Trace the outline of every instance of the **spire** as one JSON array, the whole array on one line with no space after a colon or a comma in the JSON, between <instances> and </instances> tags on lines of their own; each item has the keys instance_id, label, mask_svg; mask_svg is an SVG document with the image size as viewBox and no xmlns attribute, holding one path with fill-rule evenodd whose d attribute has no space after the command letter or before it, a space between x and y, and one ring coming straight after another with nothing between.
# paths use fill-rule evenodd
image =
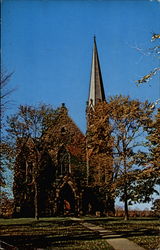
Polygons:
<instances>
[{"instance_id":1,"label":"spire","mask_svg":"<svg viewBox=\"0 0 160 250\"><path fill-rule=\"evenodd\" d=\"M93 50L92 63L91 74L90 83L89 96L88 101L88 105L94 107L98 102L99 101L105 101L105 94L104 90L102 77L99 60L97 47L96 42L96 38L94 35L94 45Z\"/></svg>"}]
</instances>

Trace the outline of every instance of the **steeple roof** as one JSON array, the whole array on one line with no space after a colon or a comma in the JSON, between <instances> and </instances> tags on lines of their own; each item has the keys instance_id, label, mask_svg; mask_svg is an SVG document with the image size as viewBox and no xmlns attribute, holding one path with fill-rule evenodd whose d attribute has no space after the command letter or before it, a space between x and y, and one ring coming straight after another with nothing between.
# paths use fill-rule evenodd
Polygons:
<instances>
[{"instance_id":1,"label":"steeple roof","mask_svg":"<svg viewBox=\"0 0 160 250\"><path fill-rule=\"evenodd\" d=\"M91 70L90 85L89 93L88 104L89 106L93 106L94 107L98 102L99 101L105 101L105 94L103 84L102 76L101 72L99 59L98 54L97 46L96 43L96 39L94 35L94 45L93 49L92 64Z\"/></svg>"}]
</instances>

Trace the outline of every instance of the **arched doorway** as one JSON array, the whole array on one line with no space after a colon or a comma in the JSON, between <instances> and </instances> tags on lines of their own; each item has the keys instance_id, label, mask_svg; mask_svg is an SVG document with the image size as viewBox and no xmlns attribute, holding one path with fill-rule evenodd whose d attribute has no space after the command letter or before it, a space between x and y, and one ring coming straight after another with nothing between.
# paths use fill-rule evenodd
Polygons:
<instances>
[{"instance_id":1,"label":"arched doorway","mask_svg":"<svg viewBox=\"0 0 160 250\"><path fill-rule=\"evenodd\" d=\"M64 184L59 193L59 203L57 209L58 214L63 215L70 215L75 213L75 196L73 191L71 187L67 182L66 184Z\"/></svg>"}]
</instances>

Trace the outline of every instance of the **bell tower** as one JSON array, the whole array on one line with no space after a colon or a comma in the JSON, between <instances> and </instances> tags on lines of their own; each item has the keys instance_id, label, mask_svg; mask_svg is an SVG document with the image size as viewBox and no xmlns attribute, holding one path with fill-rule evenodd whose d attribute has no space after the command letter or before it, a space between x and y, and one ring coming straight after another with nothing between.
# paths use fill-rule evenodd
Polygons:
<instances>
[{"instance_id":1,"label":"bell tower","mask_svg":"<svg viewBox=\"0 0 160 250\"><path fill-rule=\"evenodd\" d=\"M105 112L103 112L107 106L100 65L95 35L94 40L91 70L89 92L86 113L87 122L86 143L86 158L87 186L94 194L94 188L96 188L97 192L94 198L96 205L96 211L103 211L102 207L104 206L104 211L114 214L114 200L112 188L113 172L112 140L111 134L105 133L107 125L109 128L109 121L107 117L104 124L101 120ZM96 195L99 199L100 203L98 203L98 198L96 201ZM98 123L99 119L101 122ZM102 189L105 187L106 189Z\"/></svg>"},{"instance_id":2,"label":"bell tower","mask_svg":"<svg viewBox=\"0 0 160 250\"><path fill-rule=\"evenodd\" d=\"M87 129L86 136L86 154L87 182L88 186L90 181L89 181L91 173L90 172L90 151L91 151L89 135L90 127L91 124L92 126L92 119L95 112L95 108L98 103L101 102L105 102L105 93L103 83L102 75L101 71L100 64L97 47L96 41L96 37L94 36L93 52L92 57L91 73L90 78L89 92L86 110Z\"/></svg>"}]
</instances>

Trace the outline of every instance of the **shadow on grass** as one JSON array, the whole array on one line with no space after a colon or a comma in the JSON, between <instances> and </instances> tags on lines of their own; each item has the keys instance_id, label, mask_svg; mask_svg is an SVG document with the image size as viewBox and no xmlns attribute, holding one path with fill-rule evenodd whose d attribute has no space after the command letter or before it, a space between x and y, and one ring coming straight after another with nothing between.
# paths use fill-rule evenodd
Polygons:
<instances>
[{"instance_id":1,"label":"shadow on grass","mask_svg":"<svg viewBox=\"0 0 160 250\"><path fill-rule=\"evenodd\" d=\"M134 229L136 230L121 231L116 231L117 234L121 234L122 236L122 237L126 238L131 237L129 238L133 237L146 236L158 236L158 230L142 229L138 230Z\"/></svg>"},{"instance_id":2,"label":"shadow on grass","mask_svg":"<svg viewBox=\"0 0 160 250\"><path fill-rule=\"evenodd\" d=\"M31 250L37 248L56 247L60 247L70 245L72 241L72 246L75 242L76 245L76 241L86 241L100 239L100 238L99 234L91 232L90 234L83 232L81 234L70 236L61 236L41 235L31 236L27 235L23 236L24 235L18 236L5 236L1 237L1 240L16 247L18 247L18 249L29 249Z\"/></svg>"},{"instance_id":3,"label":"shadow on grass","mask_svg":"<svg viewBox=\"0 0 160 250\"><path fill-rule=\"evenodd\" d=\"M85 229L77 223L72 221L50 221L40 220L38 221L34 221L30 223L26 223L22 225L18 224L3 225L2 228L4 232L0 238L3 241L16 247L21 250L28 249L33 250L31 249L40 248L45 249L51 246L54 250L54 247L58 248L66 246L70 246L76 244L77 241L88 241L93 240L100 239L99 233L95 232Z\"/></svg>"}]
</instances>

